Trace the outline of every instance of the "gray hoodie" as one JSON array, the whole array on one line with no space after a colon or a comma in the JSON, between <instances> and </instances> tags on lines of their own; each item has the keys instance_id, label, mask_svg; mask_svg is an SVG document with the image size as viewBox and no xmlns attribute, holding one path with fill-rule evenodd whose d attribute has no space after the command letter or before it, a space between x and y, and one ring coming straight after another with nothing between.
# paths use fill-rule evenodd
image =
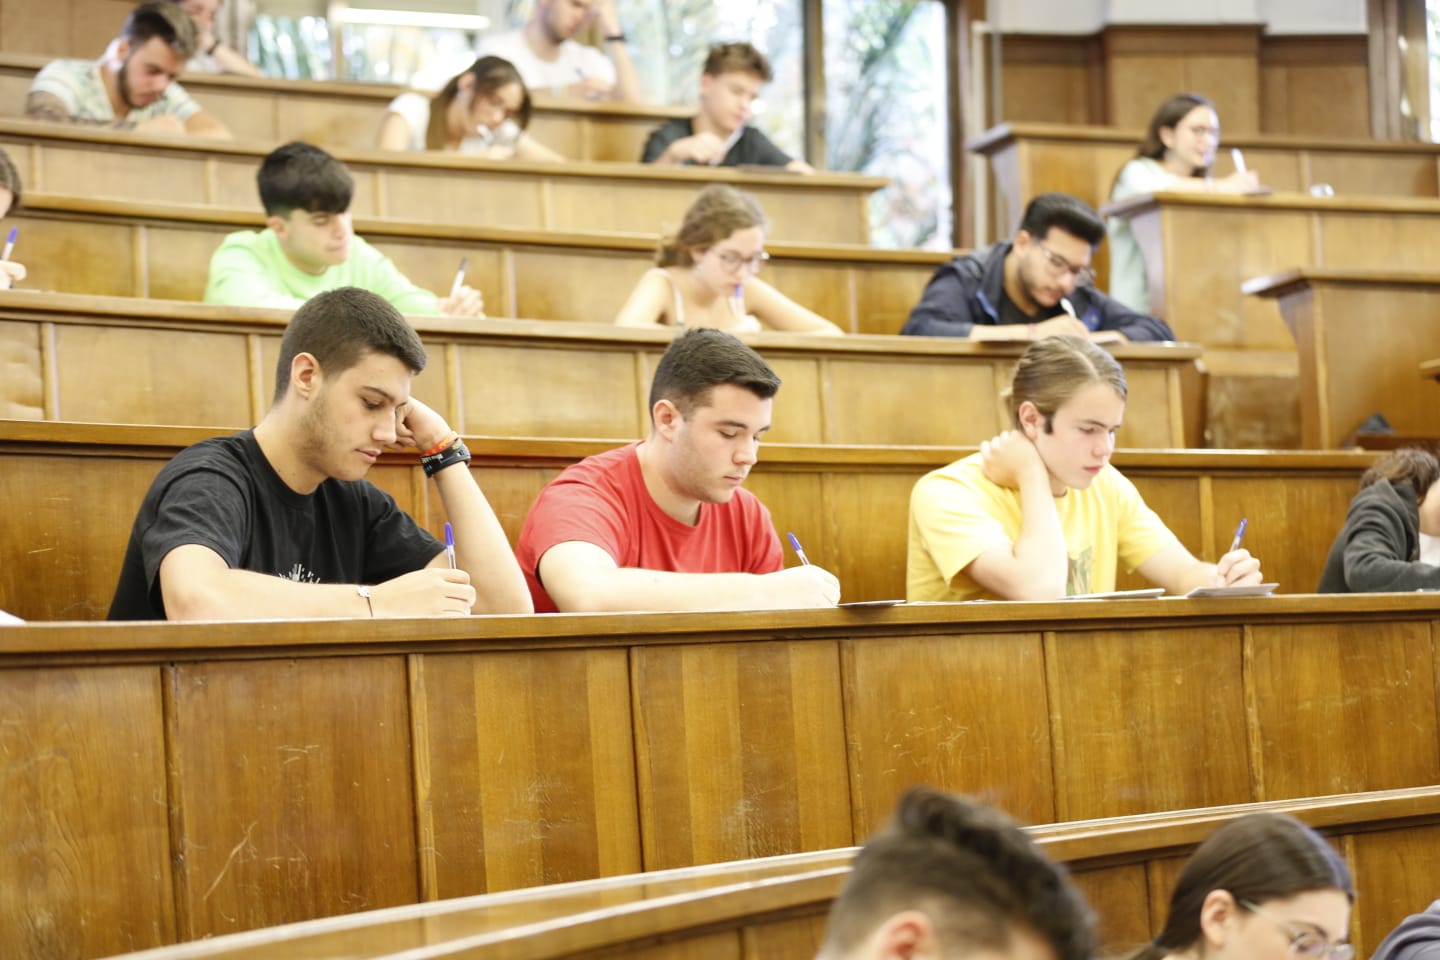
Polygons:
<instances>
[{"instance_id":1,"label":"gray hoodie","mask_svg":"<svg viewBox=\"0 0 1440 960\"><path fill-rule=\"evenodd\" d=\"M1371 960L1440 960L1440 900L1436 900L1423 912L1409 916L1389 934L1372 955Z\"/></svg>"}]
</instances>

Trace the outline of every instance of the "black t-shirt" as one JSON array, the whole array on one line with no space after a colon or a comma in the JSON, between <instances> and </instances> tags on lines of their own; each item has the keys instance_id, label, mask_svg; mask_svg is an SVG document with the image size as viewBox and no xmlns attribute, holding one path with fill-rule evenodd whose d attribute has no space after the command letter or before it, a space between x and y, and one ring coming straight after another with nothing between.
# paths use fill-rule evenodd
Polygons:
<instances>
[{"instance_id":1,"label":"black t-shirt","mask_svg":"<svg viewBox=\"0 0 1440 960\"><path fill-rule=\"evenodd\" d=\"M397 507L393 498L367 481L326 480L311 494L297 494L278 476L249 430L232 436L205 440L181 452L161 470L145 496L132 530L116 591L108 616L112 620L165 619L158 571L163 558L179 545L198 544L214 550L232 567L303 582L375 584L424 567L443 549L437 540Z\"/></svg>"},{"instance_id":2,"label":"black t-shirt","mask_svg":"<svg viewBox=\"0 0 1440 960\"><path fill-rule=\"evenodd\" d=\"M1035 323L1048 318L1047 316L1041 316L1043 309L1039 311L1034 315L1027 314L1016 305L1007 293L1002 293L999 306L999 323L1003 325ZM1055 313L1063 312L1057 306Z\"/></svg>"},{"instance_id":3,"label":"black t-shirt","mask_svg":"<svg viewBox=\"0 0 1440 960\"><path fill-rule=\"evenodd\" d=\"M739 138L731 147L719 165L731 167L745 165L785 166L791 162L792 158L772 143L764 133L753 127L746 125ZM649 135L642 154L642 163L654 163L673 142L693 135L694 131L691 118L668 120Z\"/></svg>"}]
</instances>

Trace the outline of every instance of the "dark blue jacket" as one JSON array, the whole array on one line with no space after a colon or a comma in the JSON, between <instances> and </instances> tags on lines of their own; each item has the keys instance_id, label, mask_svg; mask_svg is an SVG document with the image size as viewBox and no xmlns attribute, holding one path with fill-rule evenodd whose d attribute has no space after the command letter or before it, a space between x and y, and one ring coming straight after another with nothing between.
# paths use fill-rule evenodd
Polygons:
<instances>
[{"instance_id":1,"label":"dark blue jacket","mask_svg":"<svg viewBox=\"0 0 1440 960\"><path fill-rule=\"evenodd\" d=\"M920 302L912 311L901 333L905 335L967 337L975 324L1000 325L1000 303L1003 296L1004 261L1012 246L1011 242L1004 241L955 259L939 268L927 286ZM1077 286L1068 297L1081 321L1092 330L1114 330L1137 342L1175 340L1174 334L1163 321L1134 311L1089 286ZM1034 323L1064 314L1063 308L1057 303L1054 307L1040 309L1033 317Z\"/></svg>"}]
</instances>

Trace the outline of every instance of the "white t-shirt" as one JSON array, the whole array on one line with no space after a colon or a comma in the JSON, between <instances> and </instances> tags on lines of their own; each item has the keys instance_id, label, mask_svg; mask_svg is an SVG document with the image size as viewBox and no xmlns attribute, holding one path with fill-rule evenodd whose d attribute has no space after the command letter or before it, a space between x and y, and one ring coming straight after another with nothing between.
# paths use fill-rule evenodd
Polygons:
<instances>
[{"instance_id":1,"label":"white t-shirt","mask_svg":"<svg viewBox=\"0 0 1440 960\"><path fill-rule=\"evenodd\" d=\"M405 121L409 130L408 150L419 151L426 150L426 136L430 119L431 98L418 93L410 92L397 96L388 106L388 110L401 116ZM459 146L459 153L481 153L493 148L499 148L512 155L523 131L513 121L507 120L495 129L482 128L486 132L463 138Z\"/></svg>"},{"instance_id":2,"label":"white t-shirt","mask_svg":"<svg viewBox=\"0 0 1440 960\"><path fill-rule=\"evenodd\" d=\"M521 29L482 36L477 46L477 56L491 55L504 58L515 66L527 86L532 90L560 90L583 79L598 78L611 85L616 82L616 72L613 64L601 50L569 40L563 41L560 47L558 59L552 62L540 59L531 49Z\"/></svg>"},{"instance_id":3,"label":"white t-shirt","mask_svg":"<svg viewBox=\"0 0 1440 960\"><path fill-rule=\"evenodd\" d=\"M55 96L72 116L78 119L109 122L121 119L134 123L162 115L174 115L182 122L201 111L201 107L189 96L178 82L171 82L158 100L146 106L132 109L122 118L117 118L102 79L101 71L106 68L106 59L98 61L63 59L50 62L39 72L29 88L29 93L45 93Z\"/></svg>"},{"instance_id":4,"label":"white t-shirt","mask_svg":"<svg viewBox=\"0 0 1440 960\"><path fill-rule=\"evenodd\" d=\"M1110 273L1108 293L1111 298L1140 313L1151 314L1147 270L1144 257L1127 218L1113 216L1108 222ZM1175 175L1164 169L1158 161L1148 158L1138 157L1126 163L1121 171L1110 196L1111 202L1164 190L1176 179Z\"/></svg>"},{"instance_id":5,"label":"white t-shirt","mask_svg":"<svg viewBox=\"0 0 1440 960\"><path fill-rule=\"evenodd\" d=\"M1420 547L1420 561L1435 566L1440 566L1440 538L1420 533L1419 537Z\"/></svg>"}]
</instances>

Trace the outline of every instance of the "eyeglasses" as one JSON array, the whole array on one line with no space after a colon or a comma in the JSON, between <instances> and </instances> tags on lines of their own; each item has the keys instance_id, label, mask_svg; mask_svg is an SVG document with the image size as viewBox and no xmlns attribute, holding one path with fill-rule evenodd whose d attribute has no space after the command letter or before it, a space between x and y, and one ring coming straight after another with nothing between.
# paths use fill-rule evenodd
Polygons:
<instances>
[{"instance_id":1,"label":"eyeglasses","mask_svg":"<svg viewBox=\"0 0 1440 960\"><path fill-rule=\"evenodd\" d=\"M1076 267L1063 258L1051 251L1042 243L1035 244L1044 256L1051 275L1058 279L1064 277L1068 274L1073 275L1077 286L1086 286L1094 281L1096 274L1089 266Z\"/></svg>"},{"instance_id":2,"label":"eyeglasses","mask_svg":"<svg viewBox=\"0 0 1440 960\"><path fill-rule=\"evenodd\" d=\"M729 251L720 251L711 249L726 268L733 270L742 265L752 271L758 271L770 258L768 253L763 251L749 257L744 257Z\"/></svg>"},{"instance_id":3,"label":"eyeglasses","mask_svg":"<svg viewBox=\"0 0 1440 960\"><path fill-rule=\"evenodd\" d=\"M1353 960L1355 953L1354 946L1347 942L1332 943L1324 933L1311 925L1297 925L1274 916L1251 901L1241 899L1237 901L1240 906L1263 917L1285 931L1290 938L1289 948L1292 955L1307 960Z\"/></svg>"}]
</instances>

